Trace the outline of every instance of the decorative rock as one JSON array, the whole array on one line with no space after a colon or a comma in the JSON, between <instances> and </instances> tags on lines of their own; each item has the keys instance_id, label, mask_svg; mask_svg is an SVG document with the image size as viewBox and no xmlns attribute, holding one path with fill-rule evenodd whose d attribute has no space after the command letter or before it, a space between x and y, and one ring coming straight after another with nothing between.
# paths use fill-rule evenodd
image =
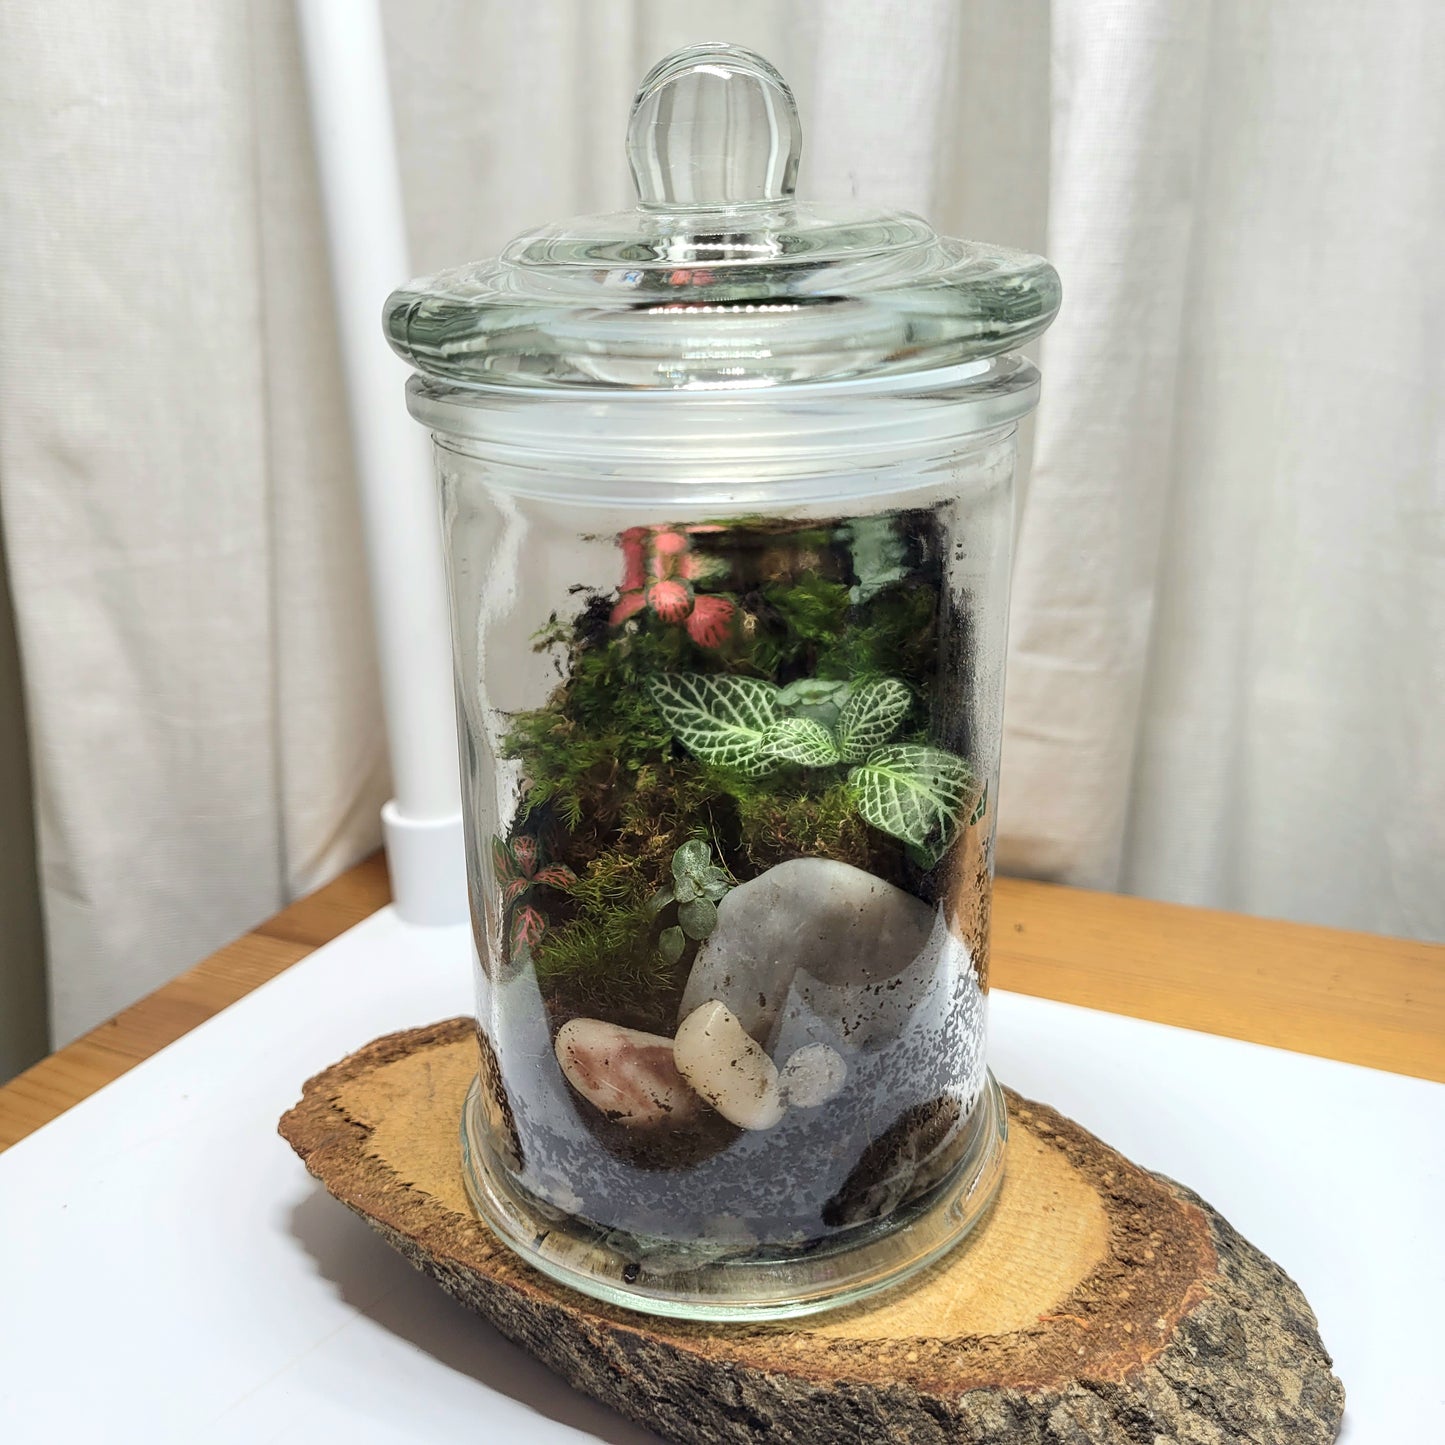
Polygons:
<instances>
[{"instance_id":1,"label":"decorative rock","mask_svg":"<svg viewBox=\"0 0 1445 1445\"><path fill-rule=\"evenodd\" d=\"M838 1193L824 1206L823 1219L832 1227L845 1227L884 1217L909 1198L923 1191L918 1177L932 1161L958 1139L959 1100L946 1096L912 1107L868 1147ZM928 1183L937 1182L947 1170L927 1171Z\"/></svg>"},{"instance_id":2,"label":"decorative rock","mask_svg":"<svg viewBox=\"0 0 1445 1445\"><path fill-rule=\"evenodd\" d=\"M722 1003L709 1000L688 1014L679 1027L673 1046L676 1067L688 1084L725 1118L742 1129L757 1131L770 1129L781 1121L784 1111L776 1066L754 1039L744 1029L735 1015Z\"/></svg>"},{"instance_id":3,"label":"decorative rock","mask_svg":"<svg viewBox=\"0 0 1445 1445\"><path fill-rule=\"evenodd\" d=\"M814 1043L803 1046L792 1053L780 1072L779 1081L784 1101L791 1106L807 1108L819 1106L833 1098L842 1090L847 1074L847 1067L842 1057L826 1044Z\"/></svg>"},{"instance_id":4,"label":"decorative rock","mask_svg":"<svg viewBox=\"0 0 1445 1445\"><path fill-rule=\"evenodd\" d=\"M572 1019L560 1029L555 1042L556 1057L567 1080L578 1093L610 1119L633 1128L648 1130L689 1124L701 1111L702 1101L677 1070L671 1039L630 1029L600 1019Z\"/></svg>"},{"instance_id":5,"label":"decorative rock","mask_svg":"<svg viewBox=\"0 0 1445 1445\"><path fill-rule=\"evenodd\" d=\"M832 1019L837 1036L856 1048L896 1032L898 1022L927 990L934 966L927 950L935 912L915 897L862 870L834 860L805 858L783 862L729 892L719 905L717 925L696 958L682 998L678 1017L685 1018L709 999L724 1003L747 1033L770 1049L791 988L821 1017Z\"/></svg>"},{"instance_id":6,"label":"decorative rock","mask_svg":"<svg viewBox=\"0 0 1445 1445\"><path fill-rule=\"evenodd\" d=\"M523 1167L524 1155L514 1113L496 1052L485 1031L478 1025L476 1031L479 1050L478 1095L482 1109L487 1119L493 1146L507 1168L517 1172Z\"/></svg>"}]
</instances>

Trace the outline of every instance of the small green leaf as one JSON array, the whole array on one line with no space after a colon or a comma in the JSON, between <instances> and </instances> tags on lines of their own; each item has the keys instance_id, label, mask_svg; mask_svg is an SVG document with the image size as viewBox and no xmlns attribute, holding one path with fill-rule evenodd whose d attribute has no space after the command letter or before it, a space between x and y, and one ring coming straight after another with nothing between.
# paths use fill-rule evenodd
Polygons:
<instances>
[{"instance_id":1,"label":"small green leaf","mask_svg":"<svg viewBox=\"0 0 1445 1445\"><path fill-rule=\"evenodd\" d=\"M906 544L899 531L895 516L884 514L853 519L844 529L850 534L853 567L859 581L850 591L850 600L863 603L883 588L905 577Z\"/></svg>"},{"instance_id":2,"label":"small green leaf","mask_svg":"<svg viewBox=\"0 0 1445 1445\"><path fill-rule=\"evenodd\" d=\"M809 718L789 717L774 722L764 735L761 747L763 755L808 767L826 767L839 762L839 753L832 736L822 724Z\"/></svg>"},{"instance_id":3,"label":"small green leaf","mask_svg":"<svg viewBox=\"0 0 1445 1445\"><path fill-rule=\"evenodd\" d=\"M810 718L829 728L836 726L841 708L852 690L852 685L849 681L821 679L800 679L784 687L779 694L779 703L794 715Z\"/></svg>"},{"instance_id":4,"label":"small green leaf","mask_svg":"<svg viewBox=\"0 0 1445 1445\"><path fill-rule=\"evenodd\" d=\"M719 901L731 889L731 882L727 873L716 867L708 867L698 877L698 882L704 895L715 902Z\"/></svg>"},{"instance_id":5,"label":"small green leaf","mask_svg":"<svg viewBox=\"0 0 1445 1445\"><path fill-rule=\"evenodd\" d=\"M653 918L661 913L668 905L674 901L674 894L672 890L664 888L653 895L647 902L647 911Z\"/></svg>"},{"instance_id":6,"label":"small green leaf","mask_svg":"<svg viewBox=\"0 0 1445 1445\"><path fill-rule=\"evenodd\" d=\"M679 921L683 932L689 937L699 941L707 938L716 926L718 915L716 905L706 898L701 898L679 905Z\"/></svg>"},{"instance_id":7,"label":"small green leaf","mask_svg":"<svg viewBox=\"0 0 1445 1445\"><path fill-rule=\"evenodd\" d=\"M702 891L695 876L690 873L676 879L674 891L677 902L681 905L691 904L700 896Z\"/></svg>"},{"instance_id":8,"label":"small green leaf","mask_svg":"<svg viewBox=\"0 0 1445 1445\"><path fill-rule=\"evenodd\" d=\"M968 822L971 827L978 824L983 818L987 810L988 800L988 789L986 784L979 796L978 801L969 817Z\"/></svg>"},{"instance_id":9,"label":"small green leaf","mask_svg":"<svg viewBox=\"0 0 1445 1445\"><path fill-rule=\"evenodd\" d=\"M731 676L699 676L687 674L670 674L650 679L649 686L656 707L679 744L703 762L757 778L776 768L778 761L760 754L763 735L779 715L778 688L762 679Z\"/></svg>"},{"instance_id":10,"label":"small green leaf","mask_svg":"<svg viewBox=\"0 0 1445 1445\"><path fill-rule=\"evenodd\" d=\"M840 713L837 730L839 752L845 760L858 763L895 733L912 704L912 693L904 683L896 679L884 679L863 685L847 700Z\"/></svg>"},{"instance_id":11,"label":"small green leaf","mask_svg":"<svg viewBox=\"0 0 1445 1445\"><path fill-rule=\"evenodd\" d=\"M665 963L673 966L681 956L686 946L686 939L683 929L677 926L672 926L663 930L659 938L658 950Z\"/></svg>"},{"instance_id":12,"label":"small green leaf","mask_svg":"<svg viewBox=\"0 0 1445 1445\"><path fill-rule=\"evenodd\" d=\"M689 873L695 873L709 866L711 859L710 847L705 841L698 839L691 839L680 846L673 855L671 867L674 878L680 878Z\"/></svg>"},{"instance_id":13,"label":"small green leaf","mask_svg":"<svg viewBox=\"0 0 1445 1445\"><path fill-rule=\"evenodd\" d=\"M935 864L953 839L961 815L972 802L973 777L966 761L950 753L924 745L904 744L880 748L871 753L864 764L850 770L847 783L860 813L868 823L916 848Z\"/></svg>"},{"instance_id":14,"label":"small green leaf","mask_svg":"<svg viewBox=\"0 0 1445 1445\"><path fill-rule=\"evenodd\" d=\"M777 697L781 705L788 708L803 705L812 705L833 700L840 695L846 695L851 685L845 681L827 679L805 678L796 680L781 689Z\"/></svg>"}]
</instances>

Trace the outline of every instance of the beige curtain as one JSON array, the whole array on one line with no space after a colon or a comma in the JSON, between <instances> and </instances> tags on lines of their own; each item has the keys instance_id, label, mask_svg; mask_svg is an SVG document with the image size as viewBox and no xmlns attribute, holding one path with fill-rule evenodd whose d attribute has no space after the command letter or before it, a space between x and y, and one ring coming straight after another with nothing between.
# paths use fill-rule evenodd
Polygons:
<instances>
[{"instance_id":1,"label":"beige curtain","mask_svg":"<svg viewBox=\"0 0 1445 1445\"><path fill-rule=\"evenodd\" d=\"M1049 249L1066 278L1067 308L1045 343L1046 394L1020 546L1007 710L1004 863L1078 883L1327 924L1445 938L1445 390L1445 284L1438 261L1445 209L1445 8L1409 0L1371 5L1077 0L1055 6Z\"/></svg>"},{"instance_id":2,"label":"beige curtain","mask_svg":"<svg viewBox=\"0 0 1445 1445\"><path fill-rule=\"evenodd\" d=\"M538 220L628 203L621 134L635 80L667 48L701 38L733 38L769 53L794 81L808 126L802 185L816 197L864 197L924 211L943 227L1049 252L1065 278L1066 310L1046 341L1036 466L1022 503L1000 857L1007 867L1071 881L1364 928L1445 936L1445 769L1435 737L1445 702L1441 354L1445 12L1423 0L1373 6L1078 0L702 3L698 0L389 0L385 7L414 264L419 272L487 252ZM29 703L56 1038L95 1022L374 845L386 780L361 557L295 26L288 0L214 4L15 0L0 13L0 378L0 489Z\"/></svg>"}]
</instances>

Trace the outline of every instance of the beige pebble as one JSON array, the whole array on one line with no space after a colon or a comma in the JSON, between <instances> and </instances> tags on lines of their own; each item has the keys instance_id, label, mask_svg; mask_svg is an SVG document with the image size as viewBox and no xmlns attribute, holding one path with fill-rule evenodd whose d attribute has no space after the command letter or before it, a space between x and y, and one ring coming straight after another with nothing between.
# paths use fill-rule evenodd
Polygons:
<instances>
[{"instance_id":1,"label":"beige pebble","mask_svg":"<svg viewBox=\"0 0 1445 1445\"><path fill-rule=\"evenodd\" d=\"M695 1091L730 1122L747 1130L763 1130L775 1126L785 1114L776 1066L725 1005L713 999L692 1010L679 1026L673 1046L677 1070Z\"/></svg>"}]
</instances>

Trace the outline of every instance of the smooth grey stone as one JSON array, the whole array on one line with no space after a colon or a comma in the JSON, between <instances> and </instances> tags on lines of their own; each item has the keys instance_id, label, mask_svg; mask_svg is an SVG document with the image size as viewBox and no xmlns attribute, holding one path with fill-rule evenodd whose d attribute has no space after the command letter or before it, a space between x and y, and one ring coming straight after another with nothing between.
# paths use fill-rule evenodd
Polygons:
<instances>
[{"instance_id":1,"label":"smooth grey stone","mask_svg":"<svg viewBox=\"0 0 1445 1445\"><path fill-rule=\"evenodd\" d=\"M786 1007L813 1015L823 1027L813 1041L856 1049L893 1036L930 990L938 960L928 949L935 911L910 894L862 870L834 860L806 858L781 863L728 893L718 906L718 923L693 964L679 1011L680 1020L711 999L725 1004L748 1033L771 1052Z\"/></svg>"},{"instance_id":2,"label":"smooth grey stone","mask_svg":"<svg viewBox=\"0 0 1445 1445\"><path fill-rule=\"evenodd\" d=\"M779 1086L785 1103L791 1107L811 1108L820 1106L835 1097L843 1088L847 1074L847 1067L841 1055L827 1044L814 1042L793 1051L780 1071Z\"/></svg>"}]
</instances>

